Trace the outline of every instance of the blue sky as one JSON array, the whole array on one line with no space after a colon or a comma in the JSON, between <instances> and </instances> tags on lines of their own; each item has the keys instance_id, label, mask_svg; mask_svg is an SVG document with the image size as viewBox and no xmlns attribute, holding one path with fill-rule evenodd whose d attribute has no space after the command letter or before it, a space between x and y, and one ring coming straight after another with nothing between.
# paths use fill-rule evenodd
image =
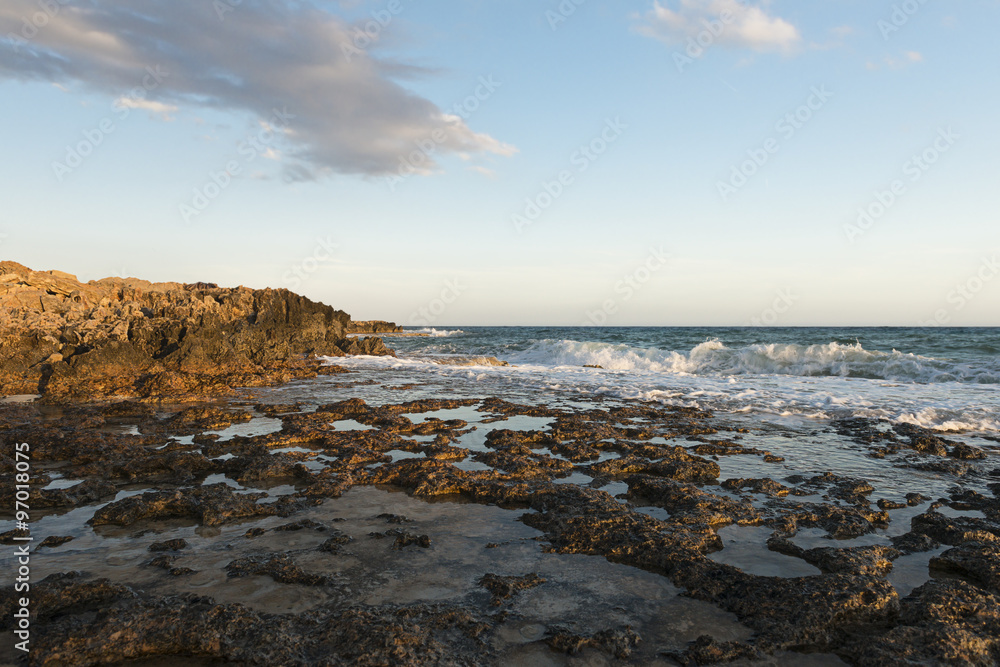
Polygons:
<instances>
[{"instance_id":1,"label":"blue sky","mask_svg":"<svg viewBox=\"0 0 1000 667\"><path fill-rule=\"evenodd\" d=\"M819 325L1000 325L999 211L998 50L992 28L1000 19L996 0L772 2L729 0L435 2L213 2L9 0L0 10L0 92L3 96L1 255L37 269L61 268L87 280L113 275L291 289L364 318L390 319L404 324Z\"/></svg>"}]
</instances>

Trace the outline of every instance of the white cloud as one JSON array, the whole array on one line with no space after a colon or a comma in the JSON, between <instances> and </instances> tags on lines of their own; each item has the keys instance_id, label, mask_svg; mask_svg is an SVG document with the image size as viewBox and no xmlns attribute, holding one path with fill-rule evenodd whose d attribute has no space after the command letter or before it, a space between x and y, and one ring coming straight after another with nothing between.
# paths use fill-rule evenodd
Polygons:
<instances>
[{"instance_id":1,"label":"white cloud","mask_svg":"<svg viewBox=\"0 0 1000 667\"><path fill-rule=\"evenodd\" d=\"M331 12L308 3L262 2L229 3L223 20L208 0L91 0L87 3L58 4L59 13L22 40L23 20L39 12L36 0L4 0L0 5L0 79L75 84L120 98L141 85L149 67L158 67L167 73L164 80L135 105L160 115L193 106L233 112L266 120L279 108L294 116L275 149L281 151L288 175L304 179L331 172L376 175L392 173L419 142L435 141L434 158L451 153L510 155L515 149L451 116L430 101L404 88L398 81L430 74L427 70L378 57L378 43L358 50L353 26Z\"/></svg>"},{"instance_id":2,"label":"white cloud","mask_svg":"<svg viewBox=\"0 0 1000 667\"><path fill-rule=\"evenodd\" d=\"M784 19L769 15L765 8L768 3L758 6L739 0L679 0L676 10L663 5L657 0L653 8L643 16L643 23L639 28L640 33L659 39L671 45L683 45L703 32L715 29L718 34L713 34L713 43L760 52L791 52L801 43L801 34L796 27Z\"/></svg>"},{"instance_id":3,"label":"white cloud","mask_svg":"<svg viewBox=\"0 0 1000 667\"><path fill-rule=\"evenodd\" d=\"M158 116L165 121L173 120L172 114L178 110L177 106L157 101L140 98L126 97L121 97L116 100L115 105L121 107L145 110L154 116Z\"/></svg>"}]
</instances>

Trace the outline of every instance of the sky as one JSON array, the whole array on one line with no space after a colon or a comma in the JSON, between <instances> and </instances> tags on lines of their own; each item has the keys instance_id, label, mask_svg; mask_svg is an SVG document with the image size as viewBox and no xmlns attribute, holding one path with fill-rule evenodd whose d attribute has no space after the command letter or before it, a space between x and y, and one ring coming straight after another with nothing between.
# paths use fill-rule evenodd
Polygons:
<instances>
[{"instance_id":1,"label":"sky","mask_svg":"<svg viewBox=\"0 0 1000 667\"><path fill-rule=\"evenodd\" d=\"M1000 159L996 112L1000 88L997 0L658 0L485 0L296 2L269 0L6 0L0 3L0 184L0 256L39 270L59 269L89 280L111 276L289 289L349 312L356 319L386 319L409 326L532 325L1000 326Z\"/></svg>"}]
</instances>

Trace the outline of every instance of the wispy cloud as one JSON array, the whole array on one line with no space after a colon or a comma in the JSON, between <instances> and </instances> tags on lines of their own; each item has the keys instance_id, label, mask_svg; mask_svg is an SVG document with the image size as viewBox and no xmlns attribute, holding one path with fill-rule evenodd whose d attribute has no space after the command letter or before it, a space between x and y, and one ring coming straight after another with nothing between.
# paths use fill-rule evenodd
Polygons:
<instances>
[{"instance_id":1,"label":"wispy cloud","mask_svg":"<svg viewBox=\"0 0 1000 667\"><path fill-rule=\"evenodd\" d=\"M898 56L891 56L887 55L881 62L875 62L869 61L866 65L867 69L875 71L884 68L892 70L897 70L905 68L912 65L922 63L924 59L921 53L914 51L907 51Z\"/></svg>"},{"instance_id":2,"label":"wispy cloud","mask_svg":"<svg viewBox=\"0 0 1000 667\"><path fill-rule=\"evenodd\" d=\"M353 26L334 14L307 3L283 3L246 0L230 5L222 22L212 2L189 0L93 0L85 5L60 5L60 12L27 39L8 37L22 33L24 19L39 12L34 0L5 0L0 6L0 79L75 84L122 98L142 81L148 67L161 67L169 77L144 100L131 100L134 105L165 117L177 109L204 107L268 118L279 108L293 116L283 137L282 157L298 179L331 172L376 175L394 172L400 158L429 136L440 137L437 155L450 153L510 155L515 149L486 134L476 132L429 101L402 87L400 79L430 74L426 70L376 56L377 43L358 51Z\"/></svg>"},{"instance_id":3,"label":"wispy cloud","mask_svg":"<svg viewBox=\"0 0 1000 667\"><path fill-rule=\"evenodd\" d=\"M857 31L851 25L842 25L834 27L829 30L829 38L824 42L812 42L808 45L811 50L823 51L844 48L847 40L856 35Z\"/></svg>"},{"instance_id":4,"label":"wispy cloud","mask_svg":"<svg viewBox=\"0 0 1000 667\"><path fill-rule=\"evenodd\" d=\"M493 170L483 166L477 165L468 167L469 170L480 174L492 179L496 179L496 172Z\"/></svg>"},{"instance_id":5,"label":"wispy cloud","mask_svg":"<svg viewBox=\"0 0 1000 667\"><path fill-rule=\"evenodd\" d=\"M756 5L740 0L679 0L674 10L656 0L652 9L642 16L642 22L638 29L641 34L659 39L671 45L680 45L714 27L718 34L714 36L714 43L757 52L792 52L800 43L802 38L798 28L782 18L771 16L766 9L767 3Z\"/></svg>"}]
</instances>

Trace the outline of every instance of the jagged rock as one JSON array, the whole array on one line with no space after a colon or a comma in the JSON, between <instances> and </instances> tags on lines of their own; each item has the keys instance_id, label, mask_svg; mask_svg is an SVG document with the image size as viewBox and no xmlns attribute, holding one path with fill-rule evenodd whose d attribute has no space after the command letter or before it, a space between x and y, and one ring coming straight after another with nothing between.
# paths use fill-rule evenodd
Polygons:
<instances>
[{"instance_id":1,"label":"jagged rock","mask_svg":"<svg viewBox=\"0 0 1000 667\"><path fill-rule=\"evenodd\" d=\"M913 518L911 522L912 531L926 535L941 543L956 546L966 542L1000 542L1000 523L972 517L960 517L954 518L948 517L936 511L931 510Z\"/></svg>"},{"instance_id":2,"label":"jagged rock","mask_svg":"<svg viewBox=\"0 0 1000 667\"><path fill-rule=\"evenodd\" d=\"M0 390L6 394L39 393L49 402L141 397L182 400L232 392L232 387L275 384L300 377L315 376L320 361L306 361L307 355L392 354L378 338L359 340L345 338L349 315L283 289L220 288L211 284L152 283L136 279L109 278L82 284L74 276L56 271L35 272L19 264L0 261Z\"/></svg>"},{"instance_id":3,"label":"jagged rock","mask_svg":"<svg viewBox=\"0 0 1000 667\"><path fill-rule=\"evenodd\" d=\"M353 338L344 338L335 343L336 351L340 354L330 353L334 356L361 355L370 356L395 356L394 352L385 346L384 341L380 338L367 337L363 339Z\"/></svg>"},{"instance_id":4,"label":"jagged rock","mask_svg":"<svg viewBox=\"0 0 1000 667\"><path fill-rule=\"evenodd\" d=\"M333 554L340 554L344 546L353 541L353 537L333 528L331 532L333 536L328 539L319 546L319 550L325 552Z\"/></svg>"},{"instance_id":5,"label":"jagged rock","mask_svg":"<svg viewBox=\"0 0 1000 667\"><path fill-rule=\"evenodd\" d=\"M99 501L106 498L113 497L117 492L115 485L107 480L89 479L66 489L44 489L38 492L33 504L37 508L49 508L76 507Z\"/></svg>"},{"instance_id":6,"label":"jagged rock","mask_svg":"<svg viewBox=\"0 0 1000 667\"><path fill-rule=\"evenodd\" d=\"M995 594L1000 596L1000 544L996 543L967 542L959 546L949 549L937 557L931 559L930 564L931 570L961 576L971 581Z\"/></svg>"},{"instance_id":7,"label":"jagged rock","mask_svg":"<svg viewBox=\"0 0 1000 667\"><path fill-rule=\"evenodd\" d=\"M74 539L72 536L48 536L38 545L37 549L46 548L52 548L60 546Z\"/></svg>"},{"instance_id":8,"label":"jagged rock","mask_svg":"<svg viewBox=\"0 0 1000 667\"><path fill-rule=\"evenodd\" d=\"M32 612L38 616L34 619L40 625L50 619L66 614L78 614L94 609L101 609L120 601L134 598L137 594L127 586L116 584L105 578L84 582L82 573L76 572L51 574L39 582L31 584L31 594ZM14 627L15 620L13 614L19 595L15 595L13 585L0 590L0 631L5 631Z\"/></svg>"},{"instance_id":9,"label":"jagged rock","mask_svg":"<svg viewBox=\"0 0 1000 667\"><path fill-rule=\"evenodd\" d=\"M311 586L319 586L326 585L329 581L328 577L307 573L302 570L285 554L266 554L262 555L250 556L231 561L226 567L227 576L235 578L257 575L263 575L270 576L275 582L290 584L299 584Z\"/></svg>"},{"instance_id":10,"label":"jagged rock","mask_svg":"<svg viewBox=\"0 0 1000 667\"><path fill-rule=\"evenodd\" d=\"M408 546L415 545L424 548L429 548L431 545L431 541L428 535L420 535L406 531L402 529L393 529L383 532L376 532L370 533L370 537L381 539L388 537L395 537L392 548L396 550L400 550Z\"/></svg>"},{"instance_id":11,"label":"jagged rock","mask_svg":"<svg viewBox=\"0 0 1000 667\"><path fill-rule=\"evenodd\" d=\"M281 525L274 528L273 530L277 532L293 532L301 530L309 529L321 532L327 530L326 526L316 521L309 519L303 519L296 522Z\"/></svg>"},{"instance_id":12,"label":"jagged rock","mask_svg":"<svg viewBox=\"0 0 1000 667\"><path fill-rule=\"evenodd\" d=\"M904 554L920 553L933 550L940 547L940 543L925 534L912 532L909 532L905 534L891 538L894 547Z\"/></svg>"},{"instance_id":13,"label":"jagged rock","mask_svg":"<svg viewBox=\"0 0 1000 667\"><path fill-rule=\"evenodd\" d=\"M486 589L491 593L493 606L498 606L518 593L539 586L547 581L536 573L520 576L503 576L492 573L488 573L479 580L478 584Z\"/></svg>"},{"instance_id":14,"label":"jagged rock","mask_svg":"<svg viewBox=\"0 0 1000 667\"><path fill-rule=\"evenodd\" d=\"M404 329L392 322L378 321L352 321L347 324L346 333L355 334L402 333Z\"/></svg>"},{"instance_id":15,"label":"jagged rock","mask_svg":"<svg viewBox=\"0 0 1000 667\"><path fill-rule=\"evenodd\" d=\"M184 549L188 546L187 541L181 538L166 541L154 543L149 546L148 550L152 552L177 551Z\"/></svg>"},{"instance_id":16,"label":"jagged rock","mask_svg":"<svg viewBox=\"0 0 1000 667\"><path fill-rule=\"evenodd\" d=\"M824 547L805 550L779 536L774 536L766 542L770 550L803 559L826 573L885 576L892 570L894 560L900 556L901 552L894 548L883 546L869 546L844 548Z\"/></svg>"},{"instance_id":17,"label":"jagged rock","mask_svg":"<svg viewBox=\"0 0 1000 667\"><path fill-rule=\"evenodd\" d=\"M129 526L141 520L186 517L197 519L201 525L215 526L237 519L254 516L269 516L277 514L278 510L271 505L259 505L255 501L267 495L266 493L234 494L231 487L223 483L214 485L174 491L149 492L121 499L99 509L90 521L94 526L107 525Z\"/></svg>"},{"instance_id":18,"label":"jagged rock","mask_svg":"<svg viewBox=\"0 0 1000 667\"><path fill-rule=\"evenodd\" d=\"M550 647L557 651L571 655L575 655L585 648L592 647L606 652L621 660L627 659L631 654L633 649L641 641L639 636L630 626L617 630L603 630L590 635L581 635L558 626L549 630L550 634L547 642Z\"/></svg>"},{"instance_id":19,"label":"jagged rock","mask_svg":"<svg viewBox=\"0 0 1000 667\"><path fill-rule=\"evenodd\" d=\"M900 666L938 664L987 666L996 665L1000 656L1000 598L964 582L955 580L931 580L901 600L898 621L883 633L861 634L842 649L853 657L852 663L866 667Z\"/></svg>"},{"instance_id":20,"label":"jagged rock","mask_svg":"<svg viewBox=\"0 0 1000 667\"><path fill-rule=\"evenodd\" d=\"M228 664L301 666L325 664L404 665L440 665L494 664L498 658L480 638L489 625L461 607L419 605L402 607L350 608L321 607L307 614L270 614L253 611L239 604L218 605L210 598L190 594L161 597L134 593L128 588L111 586L108 581L82 582L72 579L50 582L51 577L33 590L33 607L38 613L38 626L33 626L32 657L37 663L76 666L123 663L158 658L172 664L185 664L193 659L211 659ZM0 623L7 628L12 620L14 598L6 586L0 593Z\"/></svg>"},{"instance_id":21,"label":"jagged rock","mask_svg":"<svg viewBox=\"0 0 1000 667\"><path fill-rule=\"evenodd\" d=\"M722 487L737 492L747 489L754 493L767 495L774 497L786 497L789 493L789 488L769 478L757 479L748 479L740 478L724 480L721 484Z\"/></svg>"},{"instance_id":22,"label":"jagged rock","mask_svg":"<svg viewBox=\"0 0 1000 667\"><path fill-rule=\"evenodd\" d=\"M667 653L668 657L685 666L717 665L733 662L738 660L755 661L765 658L764 653L753 645L735 641L719 642L709 635L702 635L696 640L690 643L684 651Z\"/></svg>"}]
</instances>

